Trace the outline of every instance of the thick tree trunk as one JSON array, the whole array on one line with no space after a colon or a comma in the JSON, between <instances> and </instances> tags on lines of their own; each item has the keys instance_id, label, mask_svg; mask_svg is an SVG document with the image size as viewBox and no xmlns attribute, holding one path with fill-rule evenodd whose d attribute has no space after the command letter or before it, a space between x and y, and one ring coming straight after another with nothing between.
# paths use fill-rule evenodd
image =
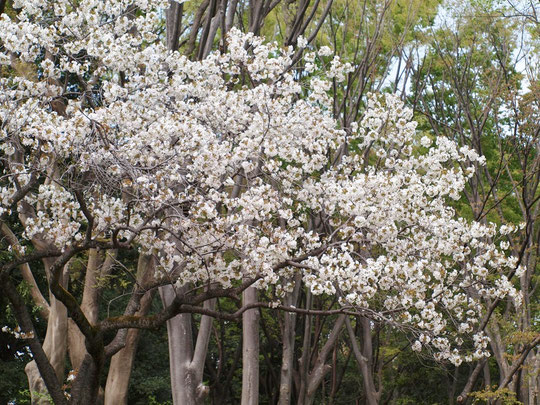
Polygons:
<instances>
[{"instance_id":1,"label":"thick tree trunk","mask_svg":"<svg viewBox=\"0 0 540 405\"><path fill-rule=\"evenodd\" d=\"M51 292L50 297L49 315L47 326L47 330L43 344L43 349L50 363L54 370L59 382L64 381L65 361L67 350L67 339L68 327L67 308L59 301L58 301ZM32 404L49 404L47 397L47 392L45 385L34 360L26 365L25 370L28 380ZM64 285L67 285L68 274L67 265L64 271Z\"/></svg>"},{"instance_id":2,"label":"thick tree trunk","mask_svg":"<svg viewBox=\"0 0 540 405\"><path fill-rule=\"evenodd\" d=\"M259 310L256 308L245 311L242 316L243 328L243 347L242 360L243 364L242 381L242 388L241 405L257 405L259 394ZM257 302L257 290L253 287L249 287L243 293L243 305L248 305Z\"/></svg>"},{"instance_id":3,"label":"thick tree trunk","mask_svg":"<svg viewBox=\"0 0 540 405\"><path fill-rule=\"evenodd\" d=\"M202 404L208 393L208 387L203 385L203 372L212 326L213 319L207 316L202 316L195 346L193 340L191 314L180 314L167 321L167 328L169 343L169 351L172 393L174 405L191 405ZM160 295L164 306L170 305L177 292L181 294L185 288L176 291L171 284L160 288ZM215 305L215 299L204 302L204 308L213 309Z\"/></svg>"},{"instance_id":4,"label":"thick tree trunk","mask_svg":"<svg viewBox=\"0 0 540 405\"><path fill-rule=\"evenodd\" d=\"M86 354L84 359L79 368L77 377L72 385L70 405L101 405L103 402L102 391L100 394L100 385L99 381L100 373L103 367L104 358L98 356L95 358L89 354Z\"/></svg>"},{"instance_id":5,"label":"thick tree trunk","mask_svg":"<svg viewBox=\"0 0 540 405\"><path fill-rule=\"evenodd\" d=\"M97 281L100 275L102 262L99 251L95 249L90 249L85 276L85 281L81 308L88 320L92 323L96 323L98 319L98 304L99 290L97 285ZM81 365L83 360L87 353L85 345L85 338L73 320L69 319L68 330L68 340L70 360L74 370L78 370Z\"/></svg>"},{"instance_id":6,"label":"thick tree trunk","mask_svg":"<svg viewBox=\"0 0 540 405\"><path fill-rule=\"evenodd\" d=\"M171 384L173 401L174 405L191 405L196 404L196 388L193 374L189 368L193 351L193 346L191 320L191 314L180 314L167 321L167 326L171 380ZM172 285L160 287L160 294L164 307L168 306L173 300L176 293Z\"/></svg>"}]
</instances>

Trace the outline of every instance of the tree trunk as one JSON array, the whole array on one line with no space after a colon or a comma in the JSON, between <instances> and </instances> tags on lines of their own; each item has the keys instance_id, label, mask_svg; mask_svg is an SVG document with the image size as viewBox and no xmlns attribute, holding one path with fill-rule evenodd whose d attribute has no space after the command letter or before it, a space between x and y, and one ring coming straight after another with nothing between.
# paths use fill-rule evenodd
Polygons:
<instances>
[{"instance_id":1,"label":"tree trunk","mask_svg":"<svg viewBox=\"0 0 540 405\"><path fill-rule=\"evenodd\" d=\"M166 12L167 27L167 49L174 51L178 50L179 44L179 39L181 32L181 28L183 12L183 3L179 3L173 0L170 0L170 4L169 8Z\"/></svg>"},{"instance_id":2,"label":"tree trunk","mask_svg":"<svg viewBox=\"0 0 540 405\"><path fill-rule=\"evenodd\" d=\"M282 340L283 345L282 354L282 362L280 379L279 400L279 405L290 405L292 386L292 380L294 353L294 343L295 333L296 315L293 313L284 313L284 326Z\"/></svg>"},{"instance_id":3,"label":"tree trunk","mask_svg":"<svg viewBox=\"0 0 540 405\"><path fill-rule=\"evenodd\" d=\"M195 346L193 340L191 314L180 314L167 321L167 328L169 343L169 351L172 393L174 405L189 405L202 404L208 393L208 387L203 385L203 372L211 331L213 319L207 316L202 316ZM159 288L160 295L164 306L169 305L177 293L181 294L185 288L175 290L171 284ZM204 303L204 308L213 310L216 300L209 300Z\"/></svg>"},{"instance_id":4,"label":"tree trunk","mask_svg":"<svg viewBox=\"0 0 540 405\"><path fill-rule=\"evenodd\" d=\"M298 361L299 365L299 392L298 405L303 405L306 396L309 376L311 341L311 332L312 316L306 314L304 324L304 336L302 346L302 354ZM305 309L311 309L312 295L308 289L306 292L306 302Z\"/></svg>"},{"instance_id":5,"label":"tree trunk","mask_svg":"<svg viewBox=\"0 0 540 405\"><path fill-rule=\"evenodd\" d=\"M345 321L351 342L354 354L358 364L363 379L366 399L366 404L372 405L376 405L379 403L380 393L375 386L374 377L372 369L372 364L373 360L372 349L371 332L369 324L370 321L366 318L362 318L363 351L360 349L353 329L348 316Z\"/></svg>"},{"instance_id":6,"label":"tree trunk","mask_svg":"<svg viewBox=\"0 0 540 405\"><path fill-rule=\"evenodd\" d=\"M121 350L112 357L107 378L104 395L104 404L115 405L127 404L127 396L132 368L140 333L140 329L130 329L127 333L125 345ZM144 284L154 277L154 262L150 256L140 255L138 261L136 277L139 283ZM150 308L154 295L154 291L148 291L142 298L140 304L140 309L136 312L135 316L142 316L146 315ZM109 271L109 266L106 261L113 256L108 256L104 264L104 271Z\"/></svg>"},{"instance_id":7,"label":"tree trunk","mask_svg":"<svg viewBox=\"0 0 540 405\"><path fill-rule=\"evenodd\" d=\"M490 345L492 350L499 369L500 375L500 379L499 384L502 384L509 372L510 366L506 356L506 348L502 341L501 333L500 333L498 325L494 322L493 322L490 327L486 328L486 332L490 339Z\"/></svg>"},{"instance_id":8,"label":"tree trunk","mask_svg":"<svg viewBox=\"0 0 540 405\"><path fill-rule=\"evenodd\" d=\"M65 361L67 346L68 320L66 307L50 293L50 299L49 316L47 326L47 330L43 344L43 350L55 372L59 382L64 381ZM28 380L32 404L49 404L47 397L47 392L45 385L34 360L26 365L25 370ZM63 283L66 286L68 278L68 270L66 265L64 270Z\"/></svg>"},{"instance_id":9,"label":"tree trunk","mask_svg":"<svg viewBox=\"0 0 540 405\"><path fill-rule=\"evenodd\" d=\"M83 296L81 304L81 309L85 314L89 322L94 323L98 322L98 302L99 290L97 285L97 281L100 275L101 261L100 252L96 249L90 249L86 269ZM85 345L85 338L73 320L69 319L68 330L68 340L70 360L73 369L76 370L80 367L84 358L87 353Z\"/></svg>"},{"instance_id":10,"label":"tree trunk","mask_svg":"<svg viewBox=\"0 0 540 405\"><path fill-rule=\"evenodd\" d=\"M532 357L531 366L528 389L529 389L528 397L531 404L536 404L540 403L540 357L539 352L535 351Z\"/></svg>"},{"instance_id":11,"label":"tree trunk","mask_svg":"<svg viewBox=\"0 0 540 405\"><path fill-rule=\"evenodd\" d=\"M325 344L318 354L314 367L310 374L309 374L305 400L301 405L312 405L315 399L315 395L324 377L331 369L330 365L326 364L326 360L329 354L338 340L342 329L345 322L346 316L342 314L338 316L331 332Z\"/></svg>"},{"instance_id":12,"label":"tree trunk","mask_svg":"<svg viewBox=\"0 0 540 405\"><path fill-rule=\"evenodd\" d=\"M196 404L196 394L194 377L189 368L190 363L193 350L193 345L191 323L191 314L179 314L167 321L167 326L171 380L172 396L174 405L192 405ZM164 306L168 306L173 300L176 293L172 285L160 287L159 291Z\"/></svg>"},{"instance_id":13,"label":"tree trunk","mask_svg":"<svg viewBox=\"0 0 540 405\"><path fill-rule=\"evenodd\" d=\"M107 378L105 389L105 394L104 405L122 405L127 404L127 398L129 383L140 334L140 329L130 329L127 334L125 347L112 357ZM147 292L141 301L141 307L135 316L142 316L146 315L151 305L154 296L154 292Z\"/></svg>"},{"instance_id":14,"label":"tree trunk","mask_svg":"<svg viewBox=\"0 0 540 405\"><path fill-rule=\"evenodd\" d=\"M104 357L97 357L95 358L89 354L86 354L84 359L79 368L77 377L72 385L70 405L100 405L104 402L101 394L100 396L100 388L99 377L103 367Z\"/></svg>"},{"instance_id":15,"label":"tree trunk","mask_svg":"<svg viewBox=\"0 0 540 405\"><path fill-rule=\"evenodd\" d=\"M243 334L243 347L242 360L243 364L242 379L242 388L241 405L257 405L259 393L259 310L256 308L245 311L242 316ZM248 305L257 301L257 290L253 287L249 287L243 293L243 306Z\"/></svg>"},{"instance_id":16,"label":"tree trunk","mask_svg":"<svg viewBox=\"0 0 540 405\"><path fill-rule=\"evenodd\" d=\"M291 405L292 380L294 363L294 345L295 341L296 313L292 312L284 312L284 320L282 340L283 345L282 354L282 362L280 380L279 398L278 405ZM294 291L286 296L285 301L285 306L296 306L300 290L301 280L296 279Z\"/></svg>"}]
</instances>

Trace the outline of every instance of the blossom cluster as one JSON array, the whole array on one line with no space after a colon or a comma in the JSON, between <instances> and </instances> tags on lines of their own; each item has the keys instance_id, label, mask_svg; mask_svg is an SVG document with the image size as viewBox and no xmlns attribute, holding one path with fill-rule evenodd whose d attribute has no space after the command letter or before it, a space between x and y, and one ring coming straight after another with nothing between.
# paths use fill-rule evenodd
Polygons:
<instances>
[{"instance_id":1,"label":"blossom cluster","mask_svg":"<svg viewBox=\"0 0 540 405\"><path fill-rule=\"evenodd\" d=\"M7 326L3 326L2 329L1 329L3 333L11 334L12 335L17 339L30 339L34 338L34 333L32 332L23 332L19 326L17 326L13 329Z\"/></svg>"}]
</instances>

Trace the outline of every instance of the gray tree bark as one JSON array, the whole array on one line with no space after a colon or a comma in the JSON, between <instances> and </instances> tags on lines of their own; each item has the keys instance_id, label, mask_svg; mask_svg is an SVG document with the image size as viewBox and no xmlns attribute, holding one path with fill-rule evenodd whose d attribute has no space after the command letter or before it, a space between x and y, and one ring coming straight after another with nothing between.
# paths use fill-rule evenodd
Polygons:
<instances>
[{"instance_id":1,"label":"gray tree bark","mask_svg":"<svg viewBox=\"0 0 540 405\"><path fill-rule=\"evenodd\" d=\"M64 381L65 361L67 350L68 319L66 307L51 294L49 300L50 304L46 335L42 347L50 363L54 370L59 382ZM47 392L45 384L35 361L32 361L25 366L25 372L27 375L32 404L48 405ZM68 278L68 271L67 266L64 270L63 284L66 285ZM48 266L46 261L45 266Z\"/></svg>"},{"instance_id":2,"label":"gray tree bark","mask_svg":"<svg viewBox=\"0 0 540 405\"><path fill-rule=\"evenodd\" d=\"M371 333L368 319L362 318L363 351L361 350L356 339L356 336L349 319L347 316L345 320L347 329L351 342L354 354L360 369L363 379L366 398L366 403L370 405L378 405L380 398L381 390L376 390L372 366L373 358Z\"/></svg>"},{"instance_id":3,"label":"gray tree bark","mask_svg":"<svg viewBox=\"0 0 540 405\"><path fill-rule=\"evenodd\" d=\"M243 340L243 345L242 360L243 364L242 379L242 388L241 405L257 405L259 394L259 310L256 308L245 311L242 316ZM249 287L243 293L243 306L257 302L257 290L253 287Z\"/></svg>"},{"instance_id":4,"label":"gray tree bark","mask_svg":"<svg viewBox=\"0 0 540 405\"><path fill-rule=\"evenodd\" d=\"M167 321L167 329L169 342L169 354L173 405L193 405L202 404L208 393L208 387L203 384L203 373L212 327L213 318L206 316L202 316L196 342L193 342L191 314L180 314ZM176 295L184 292L185 288L175 290L171 284L159 288L160 295L164 306L170 305ZM215 299L204 302L204 308L213 309L215 305Z\"/></svg>"},{"instance_id":5,"label":"gray tree bark","mask_svg":"<svg viewBox=\"0 0 540 405\"><path fill-rule=\"evenodd\" d=\"M319 352L312 370L309 374L305 399L302 405L312 405L314 402L316 392L324 377L332 368L326 361L335 344L337 343L347 316L342 314L338 316L331 332L325 344Z\"/></svg>"},{"instance_id":6,"label":"gray tree bark","mask_svg":"<svg viewBox=\"0 0 540 405\"><path fill-rule=\"evenodd\" d=\"M284 320L282 340L283 345L282 356L282 361L280 379L279 400L277 405L290 405L291 401L292 385L292 379L294 368L294 351L295 341L296 313L292 312L284 312ZM285 306L296 306L297 304L301 283L300 276L295 281L295 287L292 293L288 294L285 299Z\"/></svg>"}]
</instances>

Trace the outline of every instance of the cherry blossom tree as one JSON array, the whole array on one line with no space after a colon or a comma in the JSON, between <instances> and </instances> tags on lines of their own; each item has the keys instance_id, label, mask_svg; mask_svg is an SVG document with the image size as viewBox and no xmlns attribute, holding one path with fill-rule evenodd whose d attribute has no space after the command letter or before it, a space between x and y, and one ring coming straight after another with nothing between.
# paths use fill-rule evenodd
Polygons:
<instances>
[{"instance_id":1,"label":"cherry blossom tree","mask_svg":"<svg viewBox=\"0 0 540 405\"><path fill-rule=\"evenodd\" d=\"M518 305L521 298L509 279L522 271L517 259L508 255L494 224L482 224L458 218L447 201L458 198L468 179L485 160L473 150L441 137L418 136L411 112L395 95L371 95L362 118L342 128L332 115L331 82L344 80L353 67L332 57L330 48L305 49L302 75L295 70L296 52L231 27L223 52L211 52L201 61L193 61L168 47L163 36L163 16L169 1L84 0L79 2L34 0L15 3L21 10L16 19L1 15L2 45L0 63L13 68L12 74L0 78L0 209L2 232L9 246L10 259L0 267L0 288L10 301L20 328L19 336L26 340L35 360L27 368L32 391L47 391L56 403L93 404L100 395L99 382L107 361L136 338L136 330L161 326L179 314L202 313L201 325L216 317L232 320L252 319L256 307L278 308L289 313L317 313L296 308L289 298L299 280L315 295L335 295L340 307L327 313L340 314L336 326L309 374L302 403L313 403L317 386L328 369L325 359L344 325L353 334L348 315L360 315L407 331L415 351L432 352L437 359L457 364L487 356L488 337L479 328L487 300L511 298ZM126 254L138 257L133 287L122 315L101 317L95 310L101 289L99 281L115 266L125 266ZM191 391L177 403L199 403L206 393L201 374L209 339L207 329L185 350ZM49 322L45 339L37 335L28 308L16 287L22 276ZM69 274L75 260L86 260L85 289L80 303L69 286ZM249 380L244 383L243 404L257 403L258 390ZM217 311L213 303L217 297L239 302L236 312ZM160 286L164 309L148 314L152 294ZM34 276L43 268L50 293L47 300L40 290ZM257 356L244 352L244 368L257 374ZM66 393L64 369L67 350L74 370ZM126 365L120 360L111 363L110 376ZM272 299L259 302L256 290L267 291ZM38 66L32 75L14 66ZM471 347L461 336L473 334ZM245 330L244 339L258 336ZM284 383L283 402L289 394ZM308 43L299 37L300 48Z\"/></svg>"}]
</instances>

